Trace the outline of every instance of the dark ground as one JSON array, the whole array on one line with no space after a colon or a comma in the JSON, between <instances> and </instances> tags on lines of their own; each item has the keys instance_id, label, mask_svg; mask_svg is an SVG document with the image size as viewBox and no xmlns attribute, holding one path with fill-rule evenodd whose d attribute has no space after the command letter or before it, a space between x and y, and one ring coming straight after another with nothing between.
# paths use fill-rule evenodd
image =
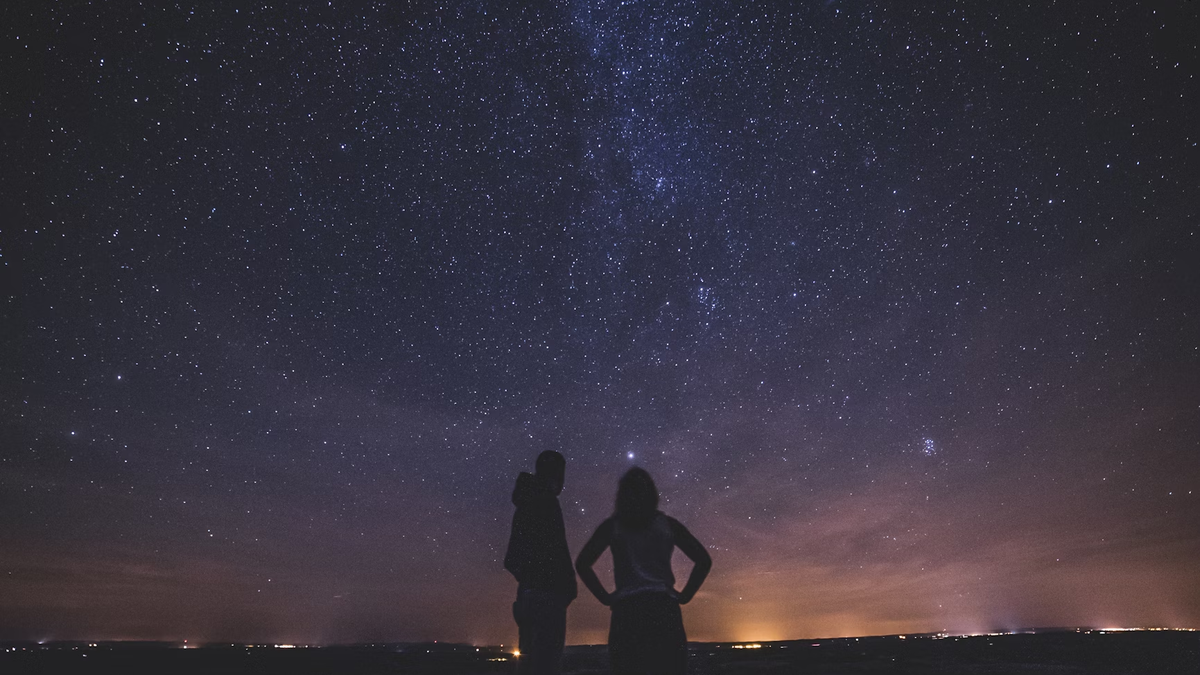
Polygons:
<instances>
[{"instance_id":1,"label":"dark ground","mask_svg":"<svg viewBox=\"0 0 1200 675\"><path fill-rule=\"evenodd\" d=\"M870 674L875 673L983 675L1017 673L1069 675L1135 673L1177 674L1200 673L1200 632L1167 631L1108 633L1074 631L953 638L911 637L881 637L764 643L757 649L735 649L731 643L693 643L690 673L694 675L754 673ZM444 644L396 645L368 645L289 649L219 646L184 649L162 644L61 644L7 644L0 653L0 674L117 673L124 675L175 673L182 675L221 674L294 675L416 673L480 674L513 672L512 656L497 648ZM603 646L568 647L564 672L571 675L607 673L607 657Z\"/></svg>"}]
</instances>

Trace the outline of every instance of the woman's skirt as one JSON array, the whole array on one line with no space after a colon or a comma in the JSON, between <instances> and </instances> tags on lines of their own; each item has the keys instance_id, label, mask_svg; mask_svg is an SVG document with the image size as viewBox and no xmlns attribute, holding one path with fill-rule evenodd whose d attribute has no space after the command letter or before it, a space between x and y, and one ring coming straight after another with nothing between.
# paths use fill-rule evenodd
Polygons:
<instances>
[{"instance_id":1,"label":"woman's skirt","mask_svg":"<svg viewBox=\"0 0 1200 675\"><path fill-rule=\"evenodd\" d=\"M647 592L617 600L612 606L609 640L609 652L613 673L617 675L683 675L686 671L688 653L680 606L677 600L665 593Z\"/></svg>"}]
</instances>

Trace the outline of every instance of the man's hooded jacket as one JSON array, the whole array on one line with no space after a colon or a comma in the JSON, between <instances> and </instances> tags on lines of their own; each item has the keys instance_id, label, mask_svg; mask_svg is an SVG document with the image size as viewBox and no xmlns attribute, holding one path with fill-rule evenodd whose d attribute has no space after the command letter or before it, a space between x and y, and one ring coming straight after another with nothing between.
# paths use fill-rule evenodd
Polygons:
<instances>
[{"instance_id":1,"label":"man's hooded jacket","mask_svg":"<svg viewBox=\"0 0 1200 675\"><path fill-rule=\"evenodd\" d=\"M552 485L548 481L523 471L518 477L511 501L516 507L504 567L512 573L522 588L552 591L573 600L577 594L576 578L567 543L561 509Z\"/></svg>"}]
</instances>

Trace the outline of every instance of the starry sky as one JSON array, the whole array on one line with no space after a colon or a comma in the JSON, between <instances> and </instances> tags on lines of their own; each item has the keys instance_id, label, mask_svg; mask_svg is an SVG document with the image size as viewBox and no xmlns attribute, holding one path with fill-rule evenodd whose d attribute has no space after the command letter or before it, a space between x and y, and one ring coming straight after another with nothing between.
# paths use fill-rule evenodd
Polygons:
<instances>
[{"instance_id":1,"label":"starry sky","mask_svg":"<svg viewBox=\"0 0 1200 675\"><path fill-rule=\"evenodd\" d=\"M562 502L572 554L611 511L618 476L635 463L656 476L666 512L682 520L713 553L713 574L684 616L692 640L742 640L1083 625L1200 627L1200 157L1196 3L744 2L608 0L502 3L429 1L381 3L5 3L0 12L0 275L0 639L130 639L328 642L431 639L511 644L514 581L502 568L515 477L544 449L560 449L569 460ZM585 594L570 609L569 642L604 642L608 611Z\"/></svg>"}]
</instances>

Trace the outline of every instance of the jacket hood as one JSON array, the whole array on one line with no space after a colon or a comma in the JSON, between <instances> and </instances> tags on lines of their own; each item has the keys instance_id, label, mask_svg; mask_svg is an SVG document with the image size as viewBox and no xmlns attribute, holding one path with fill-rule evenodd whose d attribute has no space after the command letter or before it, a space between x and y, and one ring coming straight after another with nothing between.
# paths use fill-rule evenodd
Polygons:
<instances>
[{"instance_id":1,"label":"jacket hood","mask_svg":"<svg viewBox=\"0 0 1200 675\"><path fill-rule=\"evenodd\" d=\"M537 501L555 497L552 487L547 481L540 479L535 475L527 472L520 472L512 496L513 505L522 506Z\"/></svg>"}]
</instances>

